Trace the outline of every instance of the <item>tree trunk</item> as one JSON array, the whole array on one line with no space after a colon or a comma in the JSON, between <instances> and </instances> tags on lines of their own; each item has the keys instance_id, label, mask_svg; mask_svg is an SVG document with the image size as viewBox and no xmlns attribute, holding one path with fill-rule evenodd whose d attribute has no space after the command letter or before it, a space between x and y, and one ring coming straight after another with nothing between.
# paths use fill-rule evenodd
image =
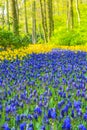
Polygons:
<instances>
[{"instance_id":1,"label":"tree trunk","mask_svg":"<svg viewBox=\"0 0 87 130\"><path fill-rule=\"evenodd\" d=\"M62 0L62 14L64 14L64 0Z\"/></svg>"},{"instance_id":2,"label":"tree trunk","mask_svg":"<svg viewBox=\"0 0 87 130\"><path fill-rule=\"evenodd\" d=\"M58 13L58 17L60 14L60 8L59 10L60 5L59 0L57 1Z\"/></svg>"},{"instance_id":3,"label":"tree trunk","mask_svg":"<svg viewBox=\"0 0 87 130\"><path fill-rule=\"evenodd\" d=\"M80 26L80 12L78 2L78 0L76 0L76 9L78 17L78 23Z\"/></svg>"},{"instance_id":4,"label":"tree trunk","mask_svg":"<svg viewBox=\"0 0 87 130\"><path fill-rule=\"evenodd\" d=\"M52 32L51 28L52 30L51 25L51 4L50 6L51 2L52 1L48 0L48 16L49 24L48 31L49 35L48 33L49 37L49 40L52 34Z\"/></svg>"},{"instance_id":5,"label":"tree trunk","mask_svg":"<svg viewBox=\"0 0 87 130\"><path fill-rule=\"evenodd\" d=\"M8 29L10 32L10 28L9 17L9 4L8 0L6 0L6 4L7 16L7 23Z\"/></svg>"},{"instance_id":6,"label":"tree trunk","mask_svg":"<svg viewBox=\"0 0 87 130\"><path fill-rule=\"evenodd\" d=\"M53 34L54 29L54 25L53 12L53 2L52 1L54 0L51 0L51 22L52 32Z\"/></svg>"},{"instance_id":7,"label":"tree trunk","mask_svg":"<svg viewBox=\"0 0 87 130\"><path fill-rule=\"evenodd\" d=\"M16 9L17 15L18 23L19 25L19 9L18 4L18 0L16 0Z\"/></svg>"},{"instance_id":8,"label":"tree trunk","mask_svg":"<svg viewBox=\"0 0 87 130\"><path fill-rule=\"evenodd\" d=\"M43 8L42 0L40 0L41 14L42 15L42 26L43 26L43 31L44 31L44 39L46 44L48 42L48 34L46 29L46 25L45 24L46 24L45 22L48 22L46 21L46 18L44 18L44 9ZM46 1L44 1L44 5L46 4ZM45 13L47 13L45 12ZM45 21L44 20L45 19ZM45 14L46 15L46 14Z\"/></svg>"},{"instance_id":9,"label":"tree trunk","mask_svg":"<svg viewBox=\"0 0 87 130\"><path fill-rule=\"evenodd\" d=\"M73 7L73 0L70 0L70 5L69 3L70 9L70 29L72 30L74 26L74 20Z\"/></svg>"},{"instance_id":10,"label":"tree trunk","mask_svg":"<svg viewBox=\"0 0 87 130\"><path fill-rule=\"evenodd\" d=\"M70 22L69 9L69 0L67 0L67 27L68 31L70 27Z\"/></svg>"},{"instance_id":11,"label":"tree trunk","mask_svg":"<svg viewBox=\"0 0 87 130\"><path fill-rule=\"evenodd\" d=\"M5 21L4 16L4 12L5 8L3 4L2 9L2 29L4 29L4 25Z\"/></svg>"},{"instance_id":12,"label":"tree trunk","mask_svg":"<svg viewBox=\"0 0 87 130\"><path fill-rule=\"evenodd\" d=\"M49 30L48 28L49 34L49 41L51 37L54 30L54 25L53 14L52 1L53 0L48 0L48 14L49 26Z\"/></svg>"},{"instance_id":13,"label":"tree trunk","mask_svg":"<svg viewBox=\"0 0 87 130\"><path fill-rule=\"evenodd\" d=\"M44 23L45 29L47 40L48 42L48 32L47 21L47 17L46 4L46 0L44 0Z\"/></svg>"},{"instance_id":14,"label":"tree trunk","mask_svg":"<svg viewBox=\"0 0 87 130\"><path fill-rule=\"evenodd\" d=\"M26 2L26 0L24 0L24 8L25 20L25 32L28 33L28 26L27 15Z\"/></svg>"},{"instance_id":15,"label":"tree trunk","mask_svg":"<svg viewBox=\"0 0 87 130\"><path fill-rule=\"evenodd\" d=\"M12 4L12 11L13 23L13 31L15 35L19 35L19 31L18 20L17 15L16 4L15 0L11 0Z\"/></svg>"},{"instance_id":16,"label":"tree trunk","mask_svg":"<svg viewBox=\"0 0 87 130\"><path fill-rule=\"evenodd\" d=\"M37 1L33 0L32 5L32 43L36 43L36 2Z\"/></svg>"}]
</instances>

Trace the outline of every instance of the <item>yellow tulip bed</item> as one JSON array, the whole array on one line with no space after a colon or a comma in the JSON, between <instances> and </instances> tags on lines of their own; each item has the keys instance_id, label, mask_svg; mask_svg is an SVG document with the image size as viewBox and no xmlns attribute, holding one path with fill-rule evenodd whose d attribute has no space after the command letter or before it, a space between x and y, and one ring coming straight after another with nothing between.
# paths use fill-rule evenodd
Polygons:
<instances>
[{"instance_id":1,"label":"yellow tulip bed","mask_svg":"<svg viewBox=\"0 0 87 130\"><path fill-rule=\"evenodd\" d=\"M8 59L9 60L16 59L17 56L21 59L24 57L28 54L37 53L35 54L41 53L45 53L49 52L53 49L58 49L56 48L61 49L74 51L78 52L76 51L82 51L87 52L87 46L60 46L52 44L32 44L34 45L30 45L26 47L20 47L22 48L12 50L8 48L6 51L1 51L0 54L0 60Z\"/></svg>"}]
</instances>

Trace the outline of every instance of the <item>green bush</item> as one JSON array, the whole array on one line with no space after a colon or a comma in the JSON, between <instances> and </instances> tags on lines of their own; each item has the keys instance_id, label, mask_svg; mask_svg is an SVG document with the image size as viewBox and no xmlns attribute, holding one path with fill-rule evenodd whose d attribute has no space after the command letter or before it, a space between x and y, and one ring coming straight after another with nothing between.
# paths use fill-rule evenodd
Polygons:
<instances>
[{"instance_id":1,"label":"green bush","mask_svg":"<svg viewBox=\"0 0 87 130\"><path fill-rule=\"evenodd\" d=\"M22 36L16 36L11 32L4 30L0 30L0 46L2 46L2 48L7 49L9 47L13 48L12 49L21 47L22 46L27 46L27 45L32 43L32 35L31 34L27 34ZM38 35L37 33L37 43L42 43L44 42L43 38L44 39L43 35Z\"/></svg>"},{"instance_id":2,"label":"green bush","mask_svg":"<svg viewBox=\"0 0 87 130\"><path fill-rule=\"evenodd\" d=\"M20 44L19 40L20 42L20 38L15 36L14 35L13 33L8 31L0 30L0 46L4 47L5 48L12 46L13 46L17 45L17 47L19 43Z\"/></svg>"},{"instance_id":3,"label":"green bush","mask_svg":"<svg viewBox=\"0 0 87 130\"><path fill-rule=\"evenodd\" d=\"M18 48L22 46L29 45L27 44L32 43L32 38L29 34L22 36L24 37L20 36L16 36L11 32L3 30L0 30L0 46L1 46L5 49L9 47Z\"/></svg>"},{"instance_id":4,"label":"green bush","mask_svg":"<svg viewBox=\"0 0 87 130\"><path fill-rule=\"evenodd\" d=\"M65 45L78 45L85 44L86 41L85 40L83 37L84 37L83 33L82 33L78 31L79 32L73 31L67 31L69 32L65 32L65 35L64 33L60 39L60 44Z\"/></svg>"},{"instance_id":5,"label":"green bush","mask_svg":"<svg viewBox=\"0 0 87 130\"><path fill-rule=\"evenodd\" d=\"M21 40L22 45L24 46L32 43L32 35L28 34L27 34L20 38Z\"/></svg>"},{"instance_id":6,"label":"green bush","mask_svg":"<svg viewBox=\"0 0 87 130\"><path fill-rule=\"evenodd\" d=\"M87 41L86 35L87 33L84 31L82 30L84 29L80 29L78 28L71 31L67 31L66 29L62 28L61 27L61 31L60 29L58 34L58 31L55 31L53 37L51 39L51 44L52 42L59 45L84 45Z\"/></svg>"}]
</instances>

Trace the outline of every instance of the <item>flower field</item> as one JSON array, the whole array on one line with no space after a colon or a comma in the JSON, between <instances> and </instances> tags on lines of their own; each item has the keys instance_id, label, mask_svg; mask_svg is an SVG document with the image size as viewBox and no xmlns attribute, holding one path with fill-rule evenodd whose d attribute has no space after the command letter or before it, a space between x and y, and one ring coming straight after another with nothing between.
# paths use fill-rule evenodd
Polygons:
<instances>
[{"instance_id":1,"label":"flower field","mask_svg":"<svg viewBox=\"0 0 87 130\"><path fill-rule=\"evenodd\" d=\"M51 45L50 46L44 45L44 47L41 45L31 45L30 47L22 48L18 50L13 51L9 49L8 51L1 51L0 54L0 130L87 130L87 52L86 47L82 46L70 47L58 47Z\"/></svg>"},{"instance_id":2,"label":"flower field","mask_svg":"<svg viewBox=\"0 0 87 130\"><path fill-rule=\"evenodd\" d=\"M79 46L80 45L76 46L60 46L53 44L33 44L35 45L30 45L26 47L20 47L22 48L11 50L13 49L8 48L7 51L0 51L0 60L9 59L7 60L12 60L17 58L17 56L20 60L21 59L27 55L29 54L36 53L36 54L41 53L46 53L52 51L52 49L59 48L57 49L69 50L77 52L77 51L81 51L85 52L83 51L87 52L87 46L81 46L83 45Z\"/></svg>"}]
</instances>

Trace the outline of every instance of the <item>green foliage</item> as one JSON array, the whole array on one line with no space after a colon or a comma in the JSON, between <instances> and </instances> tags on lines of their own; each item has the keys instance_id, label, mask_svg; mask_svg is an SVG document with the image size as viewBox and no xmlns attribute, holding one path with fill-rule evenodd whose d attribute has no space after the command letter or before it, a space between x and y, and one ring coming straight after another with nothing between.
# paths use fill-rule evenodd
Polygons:
<instances>
[{"instance_id":1,"label":"green foliage","mask_svg":"<svg viewBox=\"0 0 87 130\"><path fill-rule=\"evenodd\" d=\"M65 45L81 45L82 43L82 45L86 43L86 40L84 38L84 33L82 33L82 32L78 30L76 31L77 30L73 30L71 31L67 31L63 32L63 33L60 38L59 40L60 44Z\"/></svg>"},{"instance_id":2,"label":"green foliage","mask_svg":"<svg viewBox=\"0 0 87 130\"><path fill-rule=\"evenodd\" d=\"M22 46L28 45L28 44L32 43L32 35L28 34L24 35L22 38L20 35L20 41L22 44Z\"/></svg>"},{"instance_id":3,"label":"green foliage","mask_svg":"<svg viewBox=\"0 0 87 130\"><path fill-rule=\"evenodd\" d=\"M14 48L12 49L17 48L18 48L22 46L27 46L27 45L32 43L32 35L31 34L27 34L22 36L16 36L11 32L4 30L0 30L0 46L5 49L7 49L9 47ZM37 34L37 43L44 43L44 38L42 34L41 35Z\"/></svg>"},{"instance_id":4,"label":"green foliage","mask_svg":"<svg viewBox=\"0 0 87 130\"><path fill-rule=\"evenodd\" d=\"M44 43L44 37L42 33L41 34L37 34L37 38L35 39L37 39L37 43Z\"/></svg>"},{"instance_id":5,"label":"green foliage","mask_svg":"<svg viewBox=\"0 0 87 130\"><path fill-rule=\"evenodd\" d=\"M22 37L23 36L16 36L11 32L3 30L0 30L0 46L1 46L5 49L9 47L18 48L22 46L24 46L32 42L31 40L32 40L31 36L30 35L26 35Z\"/></svg>"},{"instance_id":6,"label":"green foliage","mask_svg":"<svg viewBox=\"0 0 87 130\"><path fill-rule=\"evenodd\" d=\"M87 2L83 1L81 4L79 1L80 19L80 25L79 27L78 20L78 15L76 9L76 3L74 0L73 10L74 8L74 29L71 31L67 31L67 6L66 0L60 1L62 0L57 1L53 2L54 22L54 33L51 38L50 41L51 44L66 45L82 45L86 44L87 46L87 40L86 36L87 32L87 18L86 20L87 12ZM22 36L16 36L11 32L3 30L1 29L8 29L8 25L6 21L6 17L4 17L4 26L2 26L2 17L0 17L1 21L0 27L1 25L0 34L0 46L4 47L5 48L13 46L15 49L15 47L18 48L22 46L25 46L31 43L32 43L32 24L31 20L32 14L32 10L29 10L27 16L28 14L28 22L29 30L29 34L25 34L24 31L24 24L25 22L24 15L20 15L21 14L25 14L24 13L23 7L20 0L19 3L21 6L21 8L19 10L20 14L19 12L20 17L19 18L19 25L20 35ZM44 43L44 36L41 19L40 14L39 15L38 11L41 11L40 6L38 2L36 2L36 7L37 5L38 10L36 10L36 36L36 42L39 43ZM9 16L10 28L12 31L12 20L11 11L9 8ZM33 3L27 1L27 9L29 9L29 6ZM47 26L49 26L49 21L47 17ZM0 6L4 5L2 4L4 3L0 2Z\"/></svg>"},{"instance_id":7,"label":"green foliage","mask_svg":"<svg viewBox=\"0 0 87 130\"><path fill-rule=\"evenodd\" d=\"M66 30L68 29L61 28L61 30L57 31L55 31L53 37L51 38L51 42L54 42L55 44L62 45L72 45L70 46L75 45L82 45L86 44L87 40L86 36L86 32L82 29L76 28L78 29L74 29L71 31Z\"/></svg>"},{"instance_id":8,"label":"green foliage","mask_svg":"<svg viewBox=\"0 0 87 130\"><path fill-rule=\"evenodd\" d=\"M87 4L80 4L79 9L80 7L80 14L81 22L79 27L77 13L75 7L74 10L74 29L72 31L68 31L66 27L67 26L66 21L67 23L67 19L66 15L64 16L65 15L61 15L59 16L55 15L55 28L54 33L52 37L50 42L55 44L62 45L82 45L86 44L87 46L87 35L86 37L87 33L87 18L86 20L87 12Z\"/></svg>"}]
</instances>

